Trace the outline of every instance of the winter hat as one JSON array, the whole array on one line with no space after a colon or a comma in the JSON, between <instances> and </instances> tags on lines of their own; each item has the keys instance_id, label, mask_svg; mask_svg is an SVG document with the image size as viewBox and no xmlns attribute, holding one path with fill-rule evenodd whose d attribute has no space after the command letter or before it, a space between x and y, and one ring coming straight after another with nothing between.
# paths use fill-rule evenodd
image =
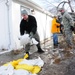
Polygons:
<instances>
[{"instance_id":1,"label":"winter hat","mask_svg":"<svg viewBox=\"0 0 75 75\"><path fill-rule=\"evenodd\" d=\"M27 11L26 10L22 10L21 13L21 15L28 15Z\"/></svg>"},{"instance_id":2,"label":"winter hat","mask_svg":"<svg viewBox=\"0 0 75 75\"><path fill-rule=\"evenodd\" d=\"M63 8L60 8L57 10L61 12L66 10Z\"/></svg>"}]
</instances>

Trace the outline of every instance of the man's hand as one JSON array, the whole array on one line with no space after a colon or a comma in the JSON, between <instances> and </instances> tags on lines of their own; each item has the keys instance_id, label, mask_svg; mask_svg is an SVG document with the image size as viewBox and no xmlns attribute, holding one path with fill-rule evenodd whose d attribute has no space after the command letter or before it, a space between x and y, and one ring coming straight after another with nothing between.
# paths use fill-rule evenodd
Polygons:
<instances>
[{"instance_id":1,"label":"man's hand","mask_svg":"<svg viewBox=\"0 0 75 75\"><path fill-rule=\"evenodd\" d=\"M69 28L73 31L74 31L74 27L72 26Z\"/></svg>"},{"instance_id":2,"label":"man's hand","mask_svg":"<svg viewBox=\"0 0 75 75\"><path fill-rule=\"evenodd\" d=\"M34 35L31 31L29 35L30 39L32 39Z\"/></svg>"}]
</instances>

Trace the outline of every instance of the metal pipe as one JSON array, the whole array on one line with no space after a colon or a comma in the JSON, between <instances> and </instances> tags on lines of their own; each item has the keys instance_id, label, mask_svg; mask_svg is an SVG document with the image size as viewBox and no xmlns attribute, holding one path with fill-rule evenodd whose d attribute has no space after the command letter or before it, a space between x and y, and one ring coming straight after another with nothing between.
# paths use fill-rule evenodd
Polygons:
<instances>
[{"instance_id":1,"label":"metal pipe","mask_svg":"<svg viewBox=\"0 0 75 75\"><path fill-rule=\"evenodd\" d=\"M8 14L7 12L8 20L8 30L9 42L8 49L10 49L11 44L11 40L10 29L9 18L9 0L6 0L6 3L5 3L7 7L7 10Z\"/></svg>"}]
</instances>

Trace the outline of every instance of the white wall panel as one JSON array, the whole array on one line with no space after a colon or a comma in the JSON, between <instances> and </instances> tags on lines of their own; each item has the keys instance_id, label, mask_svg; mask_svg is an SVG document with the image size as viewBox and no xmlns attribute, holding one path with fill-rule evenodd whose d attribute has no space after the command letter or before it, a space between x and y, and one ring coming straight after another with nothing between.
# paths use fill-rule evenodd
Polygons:
<instances>
[{"instance_id":1,"label":"white wall panel","mask_svg":"<svg viewBox=\"0 0 75 75\"><path fill-rule=\"evenodd\" d=\"M40 41L44 40L45 38L49 38L50 36L50 26L51 18L49 17L45 14L41 12L34 9L35 13L34 12L33 17L34 15L37 21L37 26L38 26L37 30L40 36ZM13 39L14 43L14 48L20 48L20 40L19 42L18 37L20 34L19 30L19 26L21 19L20 6L21 5L13 2L12 7L12 18L13 22L12 20L13 24L12 22L13 26L12 29L13 27L13 33L14 41Z\"/></svg>"},{"instance_id":2,"label":"white wall panel","mask_svg":"<svg viewBox=\"0 0 75 75\"><path fill-rule=\"evenodd\" d=\"M46 22L47 20L46 25L46 38L51 37L51 22L52 18L48 16L47 15Z\"/></svg>"},{"instance_id":3,"label":"white wall panel","mask_svg":"<svg viewBox=\"0 0 75 75\"><path fill-rule=\"evenodd\" d=\"M47 15L43 13L36 10L35 11L34 17L35 16L36 17L38 28L38 32L40 36L40 39L41 41L45 39L50 37L51 33L50 31L51 25L51 18Z\"/></svg>"},{"instance_id":4,"label":"white wall panel","mask_svg":"<svg viewBox=\"0 0 75 75\"><path fill-rule=\"evenodd\" d=\"M8 14L7 7L5 3L6 3L6 0L1 0L0 3L0 49L8 49L9 47L9 43L10 43L9 39L9 35L7 34L9 34L8 29Z\"/></svg>"},{"instance_id":5,"label":"white wall panel","mask_svg":"<svg viewBox=\"0 0 75 75\"><path fill-rule=\"evenodd\" d=\"M13 49L16 49L20 47L20 41L18 39L20 35L19 28L21 19L20 10L20 4L14 3L13 1L12 6L12 23L13 27L12 25L13 33L13 37L14 45Z\"/></svg>"},{"instance_id":6,"label":"white wall panel","mask_svg":"<svg viewBox=\"0 0 75 75\"><path fill-rule=\"evenodd\" d=\"M40 36L40 40L43 40L45 35L45 31L46 19L46 15L38 11L35 11L34 17L35 15L37 22L37 26L38 26L37 30Z\"/></svg>"}]
</instances>

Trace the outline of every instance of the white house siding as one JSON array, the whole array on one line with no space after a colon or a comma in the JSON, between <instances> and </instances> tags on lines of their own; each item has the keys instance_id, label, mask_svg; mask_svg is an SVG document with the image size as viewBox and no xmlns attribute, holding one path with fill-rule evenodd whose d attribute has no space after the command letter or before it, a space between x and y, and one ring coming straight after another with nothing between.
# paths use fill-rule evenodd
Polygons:
<instances>
[{"instance_id":1,"label":"white house siding","mask_svg":"<svg viewBox=\"0 0 75 75\"><path fill-rule=\"evenodd\" d=\"M38 28L38 32L40 36L40 41L41 41L45 39L50 37L51 35L50 31L51 25L51 17L50 17L46 14L42 12L35 10L35 12L34 16L36 17Z\"/></svg>"},{"instance_id":2,"label":"white house siding","mask_svg":"<svg viewBox=\"0 0 75 75\"><path fill-rule=\"evenodd\" d=\"M7 0L0 0L0 50L3 49L9 49L10 48L10 44L11 42L9 32L10 34L9 29L9 22L8 19L9 18L8 14L9 16L8 12L8 8L6 4L7 2Z\"/></svg>"},{"instance_id":3,"label":"white house siding","mask_svg":"<svg viewBox=\"0 0 75 75\"><path fill-rule=\"evenodd\" d=\"M52 18L47 15L47 17L46 21L47 19L46 24L46 38L52 37L51 36L51 26Z\"/></svg>"},{"instance_id":4,"label":"white house siding","mask_svg":"<svg viewBox=\"0 0 75 75\"><path fill-rule=\"evenodd\" d=\"M40 40L41 40L45 39L43 38L47 36L45 36L46 34L45 33L46 29L45 25L46 27L46 15L43 13L36 10L35 11L35 15L34 16L36 17L38 28L37 29L40 36Z\"/></svg>"},{"instance_id":5,"label":"white house siding","mask_svg":"<svg viewBox=\"0 0 75 75\"><path fill-rule=\"evenodd\" d=\"M33 15L31 12L32 15L36 17L38 28L38 32L40 36L40 41L44 40L45 38L49 38L50 36L50 32L51 22L51 18L49 16L42 12L35 9L34 8L35 13ZM19 26L21 19L20 5L20 4L13 2L12 5L12 13L13 27L13 31L14 41L13 39L15 47L16 48L20 48L20 41L18 39L19 35L20 37ZM31 6L30 9L32 9ZM22 4L21 3L21 5L22 5ZM23 6L24 6L24 5L23 4Z\"/></svg>"},{"instance_id":6,"label":"white house siding","mask_svg":"<svg viewBox=\"0 0 75 75\"><path fill-rule=\"evenodd\" d=\"M12 23L13 35L14 46L13 49L21 48L20 47L20 41L18 39L20 35L19 31L19 27L21 19L20 10L20 4L19 4L12 2Z\"/></svg>"}]
</instances>

